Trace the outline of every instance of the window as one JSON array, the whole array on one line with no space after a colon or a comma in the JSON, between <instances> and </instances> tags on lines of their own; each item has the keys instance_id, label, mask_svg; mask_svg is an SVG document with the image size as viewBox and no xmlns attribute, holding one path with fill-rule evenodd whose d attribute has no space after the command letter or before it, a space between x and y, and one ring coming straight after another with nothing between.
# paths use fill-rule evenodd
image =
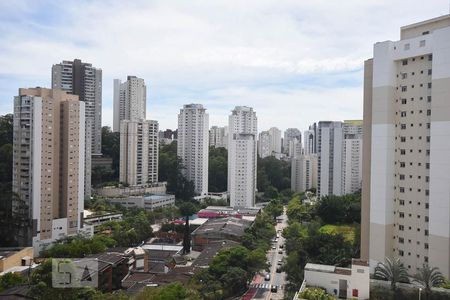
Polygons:
<instances>
[{"instance_id":1,"label":"window","mask_svg":"<svg viewBox=\"0 0 450 300\"><path fill-rule=\"evenodd\" d=\"M402 86L401 89L402 92L406 92L407 90L407 86Z\"/></svg>"},{"instance_id":2,"label":"window","mask_svg":"<svg viewBox=\"0 0 450 300\"><path fill-rule=\"evenodd\" d=\"M402 99L401 102L403 104L407 104L407 99Z\"/></svg>"},{"instance_id":3,"label":"window","mask_svg":"<svg viewBox=\"0 0 450 300\"><path fill-rule=\"evenodd\" d=\"M407 60L403 60L402 63L402 65L407 65L408 63L408 61Z\"/></svg>"},{"instance_id":4,"label":"window","mask_svg":"<svg viewBox=\"0 0 450 300\"><path fill-rule=\"evenodd\" d=\"M399 243L403 244L404 242L404 238L399 237Z\"/></svg>"},{"instance_id":5,"label":"window","mask_svg":"<svg viewBox=\"0 0 450 300\"><path fill-rule=\"evenodd\" d=\"M401 126L400 126L402 130L405 130L406 128L406 124L401 124Z\"/></svg>"},{"instance_id":6,"label":"window","mask_svg":"<svg viewBox=\"0 0 450 300\"><path fill-rule=\"evenodd\" d=\"M427 111L427 116L430 116L431 114L431 110L429 108Z\"/></svg>"},{"instance_id":7,"label":"window","mask_svg":"<svg viewBox=\"0 0 450 300\"><path fill-rule=\"evenodd\" d=\"M406 137L401 137L400 140L401 138L401 142L406 142Z\"/></svg>"},{"instance_id":8,"label":"window","mask_svg":"<svg viewBox=\"0 0 450 300\"><path fill-rule=\"evenodd\" d=\"M402 79L406 79L407 77L407 73L402 73L401 75Z\"/></svg>"},{"instance_id":9,"label":"window","mask_svg":"<svg viewBox=\"0 0 450 300\"><path fill-rule=\"evenodd\" d=\"M432 57L431 53L428 57L428 60L431 61L432 61Z\"/></svg>"},{"instance_id":10,"label":"window","mask_svg":"<svg viewBox=\"0 0 450 300\"><path fill-rule=\"evenodd\" d=\"M403 250L399 250L399 254L400 256L404 256L404 251Z\"/></svg>"},{"instance_id":11,"label":"window","mask_svg":"<svg viewBox=\"0 0 450 300\"><path fill-rule=\"evenodd\" d=\"M404 200L399 200L399 204L402 206L404 206Z\"/></svg>"},{"instance_id":12,"label":"window","mask_svg":"<svg viewBox=\"0 0 450 300\"><path fill-rule=\"evenodd\" d=\"M432 87L432 83L428 83L428 88L431 89Z\"/></svg>"},{"instance_id":13,"label":"window","mask_svg":"<svg viewBox=\"0 0 450 300\"><path fill-rule=\"evenodd\" d=\"M400 166L401 168L405 168L405 162L400 162Z\"/></svg>"},{"instance_id":14,"label":"window","mask_svg":"<svg viewBox=\"0 0 450 300\"><path fill-rule=\"evenodd\" d=\"M406 111L402 111L401 113L401 117L406 117Z\"/></svg>"},{"instance_id":15,"label":"window","mask_svg":"<svg viewBox=\"0 0 450 300\"><path fill-rule=\"evenodd\" d=\"M428 249L429 247L428 243L425 243L424 246L425 249Z\"/></svg>"},{"instance_id":16,"label":"window","mask_svg":"<svg viewBox=\"0 0 450 300\"><path fill-rule=\"evenodd\" d=\"M432 75L432 69L428 69L428 75Z\"/></svg>"},{"instance_id":17,"label":"window","mask_svg":"<svg viewBox=\"0 0 450 300\"><path fill-rule=\"evenodd\" d=\"M403 212L399 212L399 216L400 218L404 218L404 213Z\"/></svg>"},{"instance_id":18,"label":"window","mask_svg":"<svg viewBox=\"0 0 450 300\"><path fill-rule=\"evenodd\" d=\"M409 50L410 48L410 44L408 43L404 45L404 50Z\"/></svg>"},{"instance_id":19,"label":"window","mask_svg":"<svg viewBox=\"0 0 450 300\"><path fill-rule=\"evenodd\" d=\"M404 231L404 225L399 225L399 229L400 231Z\"/></svg>"},{"instance_id":20,"label":"window","mask_svg":"<svg viewBox=\"0 0 450 300\"><path fill-rule=\"evenodd\" d=\"M426 44L426 40L421 40L419 43L419 47L424 47Z\"/></svg>"}]
</instances>

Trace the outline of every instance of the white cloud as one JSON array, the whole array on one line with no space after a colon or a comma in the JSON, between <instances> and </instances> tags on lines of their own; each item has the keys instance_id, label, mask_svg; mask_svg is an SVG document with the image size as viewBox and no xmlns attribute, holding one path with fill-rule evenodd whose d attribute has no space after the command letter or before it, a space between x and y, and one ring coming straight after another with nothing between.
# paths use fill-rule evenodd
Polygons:
<instances>
[{"instance_id":1,"label":"white cloud","mask_svg":"<svg viewBox=\"0 0 450 300\"><path fill-rule=\"evenodd\" d=\"M10 105L4 101L11 101L19 86L14 86L14 78L30 78L29 83L50 86L50 66L65 59L79 58L103 69L103 124L112 124L112 79L135 75L145 78L149 88L148 111L149 117L160 120L161 128L176 127L176 115L183 103L198 102L205 104L210 112L211 123L226 124L226 116L235 105L246 104L254 106L258 114L261 129L272 126L305 128L309 123L323 119L362 118L362 66L364 59L370 57L373 42L398 38L400 26L447 13L447 0L430 0L425 6L420 0L356 0L334 1L259 0L121 1L106 1L71 1L40 3L32 1L4 1L0 3L0 80L0 113L6 113Z\"/></svg>"}]
</instances>

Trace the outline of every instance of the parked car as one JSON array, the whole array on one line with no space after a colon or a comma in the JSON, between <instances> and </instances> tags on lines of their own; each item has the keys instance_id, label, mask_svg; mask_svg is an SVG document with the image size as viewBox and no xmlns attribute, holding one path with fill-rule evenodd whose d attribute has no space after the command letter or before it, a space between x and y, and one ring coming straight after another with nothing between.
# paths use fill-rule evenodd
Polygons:
<instances>
[{"instance_id":1,"label":"parked car","mask_svg":"<svg viewBox=\"0 0 450 300\"><path fill-rule=\"evenodd\" d=\"M279 247L281 249L283 249L284 245L282 244L280 244Z\"/></svg>"},{"instance_id":2,"label":"parked car","mask_svg":"<svg viewBox=\"0 0 450 300\"><path fill-rule=\"evenodd\" d=\"M266 274L265 277L265 281L269 281L270 279L270 274Z\"/></svg>"},{"instance_id":3,"label":"parked car","mask_svg":"<svg viewBox=\"0 0 450 300\"><path fill-rule=\"evenodd\" d=\"M279 250L278 253L279 254L283 254L283 250Z\"/></svg>"},{"instance_id":4,"label":"parked car","mask_svg":"<svg viewBox=\"0 0 450 300\"><path fill-rule=\"evenodd\" d=\"M281 273L282 271L281 272L281 267L278 267L276 270L277 273Z\"/></svg>"},{"instance_id":5,"label":"parked car","mask_svg":"<svg viewBox=\"0 0 450 300\"><path fill-rule=\"evenodd\" d=\"M272 249L276 249L276 245L275 247L273 244Z\"/></svg>"},{"instance_id":6,"label":"parked car","mask_svg":"<svg viewBox=\"0 0 450 300\"><path fill-rule=\"evenodd\" d=\"M278 287L277 285L272 285L271 288L271 292L276 293L277 293Z\"/></svg>"}]
</instances>

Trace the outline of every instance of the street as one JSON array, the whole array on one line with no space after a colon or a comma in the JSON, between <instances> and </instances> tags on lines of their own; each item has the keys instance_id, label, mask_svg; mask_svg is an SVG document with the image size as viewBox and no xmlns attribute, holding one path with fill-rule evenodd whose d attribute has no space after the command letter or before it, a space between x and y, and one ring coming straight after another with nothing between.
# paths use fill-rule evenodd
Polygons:
<instances>
[{"instance_id":1,"label":"street","mask_svg":"<svg viewBox=\"0 0 450 300\"><path fill-rule=\"evenodd\" d=\"M284 294L285 278L285 272L277 273L276 270L282 266L279 263L280 259L282 262L285 256L284 239L282 236L283 229L287 226L287 221L286 210L284 207L284 211L282 216L282 222L277 224L275 228L277 232L277 242L273 243L272 242L272 246L267 255L267 259L270 263L270 270L268 274L265 270L261 272L261 276L257 276L253 283L252 281L251 287L257 288L255 296L252 299L263 299L267 300L272 299L283 299ZM277 292L271 291L271 287L277 285ZM270 280L265 280L265 276L270 273ZM282 254L278 253L282 250Z\"/></svg>"}]
</instances>

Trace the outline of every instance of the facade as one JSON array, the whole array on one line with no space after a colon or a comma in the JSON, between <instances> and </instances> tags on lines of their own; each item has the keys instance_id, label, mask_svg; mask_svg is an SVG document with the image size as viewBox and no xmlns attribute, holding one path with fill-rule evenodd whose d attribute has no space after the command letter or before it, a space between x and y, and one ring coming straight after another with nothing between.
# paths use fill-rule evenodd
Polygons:
<instances>
[{"instance_id":1,"label":"facade","mask_svg":"<svg viewBox=\"0 0 450 300\"><path fill-rule=\"evenodd\" d=\"M297 138L295 138L289 141L288 154L289 158L291 158L291 159L299 156L300 155L304 154L304 148L303 150L302 145L301 140L298 140Z\"/></svg>"},{"instance_id":2,"label":"facade","mask_svg":"<svg viewBox=\"0 0 450 300\"><path fill-rule=\"evenodd\" d=\"M269 133L270 145L271 152L277 157L280 157L281 152L282 148L281 132L282 131L275 127L273 127L268 130Z\"/></svg>"},{"instance_id":3,"label":"facade","mask_svg":"<svg viewBox=\"0 0 450 300\"><path fill-rule=\"evenodd\" d=\"M150 185L158 182L158 165L159 153L158 130L158 122L153 120L144 120L136 121L124 120L121 122L120 135L120 167L119 176L120 182L126 183L131 186L141 186Z\"/></svg>"},{"instance_id":4,"label":"facade","mask_svg":"<svg viewBox=\"0 0 450 300\"><path fill-rule=\"evenodd\" d=\"M230 198L230 206L245 207L253 207L255 202L257 163L257 119L256 114L251 107L237 106L229 117L229 131L228 154L228 187Z\"/></svg>"},{"instance_id":5,"label":"facade","mask_svg":"<svg viewBox=\"0 0 450 300\"><path fill-rule=\"evenodd\" d=\"M368 263L365 261L353 259L352 262L351 268L341 268L329 265L324 265L307 263L304 269L304 279L308 287L322 287L330 294L341 299L362 299L360 300L370 299L370 271Z\"/></svg>"},{"instance_id":6,"label":"facade","mask_svg":"<svg viewBox=\"0 0 450 300\"><path fill-rule=\"evenodd\" d=\"M259 133L258 146L258 153L259 157L264 158L272 155L270 143L270 136L269 131L263 131Z\"/></svg>"},{"instance_id":7,"label":"facade","mask_svg":"<svg viewBox=\"0 0 450 300\"><path fill-rule=\"evenodd\" d=\"M301 141L301 133L299 129L295 128L289 128L284 132L283 147L283 152L286 153L290 153L288 152L289 150L290 142L295 139L299 141Z\"/></svg>"},{"instance_id":8,"label":"facade","mask_svg":"<svg viewBox=\"0 0 450 300\"><path fill-rule=\"evenodd\" d=\"M84 205L84 196L85 144L85 103L78 100L78 96L70 95L63 91L39 88L19 89L19 95L14 98L13 182L13 192L18 196L13 203L13 213L17 219L24 218L28 220L28 225L21 228L17 238L20 246L33 246L37 255L44 246L64 236L78 233L82 225L82 216Z\"/></svg>"},{"instance_id":9,"label":"facade","mask_svg":"<svg viewBox=\"0 0 450 300\"><path fill-rule=\"evenodd\" d=\"M316 154L310 154L306 155L302 154L291 159L291 190L295 192L304 192L313 188L317 188L318 168L318 159Z\"/></svg>"},{"instance_id":10,"label":"facade","mask_svg":"<svg viewBox=\"0 0 450 300\"><path fill-rule=\"evenodd\" d=\"M129 120L133 121L146 119L146 86L144 80L135 76L128 76L126 81L122 83L119 79L114 79L114 107L113 130L115 132L120 132L120 122L123 120Z\"/></svg>"},{"instance_id":11,"label":"facade","mask_svg":"<svg viewBox=\"0 0 450 300\"><path fill-rule=\"evenodd\" d=\"M79 100L85 102L85 143L85 155L84 153L85 162L84 185L85 189L84 193L87 200L91 195L91 175L92 171L91 160L91 156L101 156L101 150L102 92L102 70L94 67L89 63L84 63L78 58L73 61L64 61L59 64L52 65L52 89L61 89L65 91L69 94L78 95Z\"/></svg>"},{"instance_id":12,"label":"facade","mask_svg":"<svg viewBox=\"0 0 450 300\"><path fill-rule=\"evenodd\" d=\"M216 126L212 126L209 131L209 146L216 147L214 148L220 147L227 148L228 136L228 128L227 126L221 127Z\"/></svg>"},{"instance_id":13,"label":"facade","mask_svg":"<svg viewBox=\"0 0 450 300\"><path fill-rule=\"evenodd\" d=\"M304 131L303 137L304 151L305 154L309 154L316 153L316 149L315 145L316 145L315 138L315 136L316 138L315 131L311 129L309 130Z\"/></svg>"},{"instance_id":14,"label":"facade","mask_svg":"<svg viewBox=\"0 0 450 300\"><path fill-rule=\"evenodd\" d=\"M0 276L10 272L20 272L28 269L29 271L31 265L33 267L33 261L34 253L32 247L22 247L18 248L0 248Z\"/></svg>"},{"instance_id":15,"label":"facade","mask_svg":"<svg viewBox=\"0 0 450 300\"><path fill-rule=\"evenodd\" d=\"M436 18L401 27L401 40L380 42L374 45L374 57L365 63L364 104L364 128L371 136L366 140L371 146L364 146L364 161L362 203L362 258L369 258L371 268L386 257L399 256L412 274L425 263L433 267L438 267L447 278L450 274L450 191L448 187L450 180L450 69L450 14Z\"/></svg>"},{"instance_id":16,"label":"facade","mask_svg":"<svg viewBox=\"0 0 450 300\"><path fill-rule=\"evenodd\" d=\"M186 178L194 183L195 193L198 195L208 195L208 170L209 148L209 116L206 112L206 109L200 104L189 104L183 106L178 116L178 131L177 154L181 159L184 167L183 172Z\"/></svg>"},{"instance_id":17,"label":"facade","mask_svg":"<svg viewBox=\"0 0 450 300\"><path fill-rule=\"evenodd\" d=\"M363 135L363 124L362 120L345 120L343 124L343 133L342 156L342 173L341 192L343 195L357 192L361 189L362 179L362 157Z\"/></svg>"},{"instance_id":18,"label":"facade","mask_svg":"<svg viewBox=\"0 0 450 300\"><path fill-rule=\"evenodd\" d=\"M318 161L318 193L319 197L330 195L341 195L341 177L342 163L341 159L342 155L342 122L322 121L318 122L318 137L317 141Z\"/></svg>"},{"instance_id":19,"label":"facade","mask_svg":"<svg viewBox=\"0 0 450 300\"><path fill-rule=\"evenodd\" d=\"M109 203L118 204L126 208L144 208L145 210L152 211L156 209L167 207L175 205L175 196L168 194L148 194L141 196L130 196L126 198L111 198L107 200Z\"/></svg>"},{"instance_id":20,"label":"facade","mask_svg":"<svg viewBox=\"0 0 450 300\"><path fill-rule=\"evenodd\" d=\"M318 162L318 196L335 195L341 195L358 192L361 188L362 180L362 140L363 132L362 121L358 120L347 120L343 122L319 121L317 130L318 136L317 140Z\"/></svg>"}]
</instances>

